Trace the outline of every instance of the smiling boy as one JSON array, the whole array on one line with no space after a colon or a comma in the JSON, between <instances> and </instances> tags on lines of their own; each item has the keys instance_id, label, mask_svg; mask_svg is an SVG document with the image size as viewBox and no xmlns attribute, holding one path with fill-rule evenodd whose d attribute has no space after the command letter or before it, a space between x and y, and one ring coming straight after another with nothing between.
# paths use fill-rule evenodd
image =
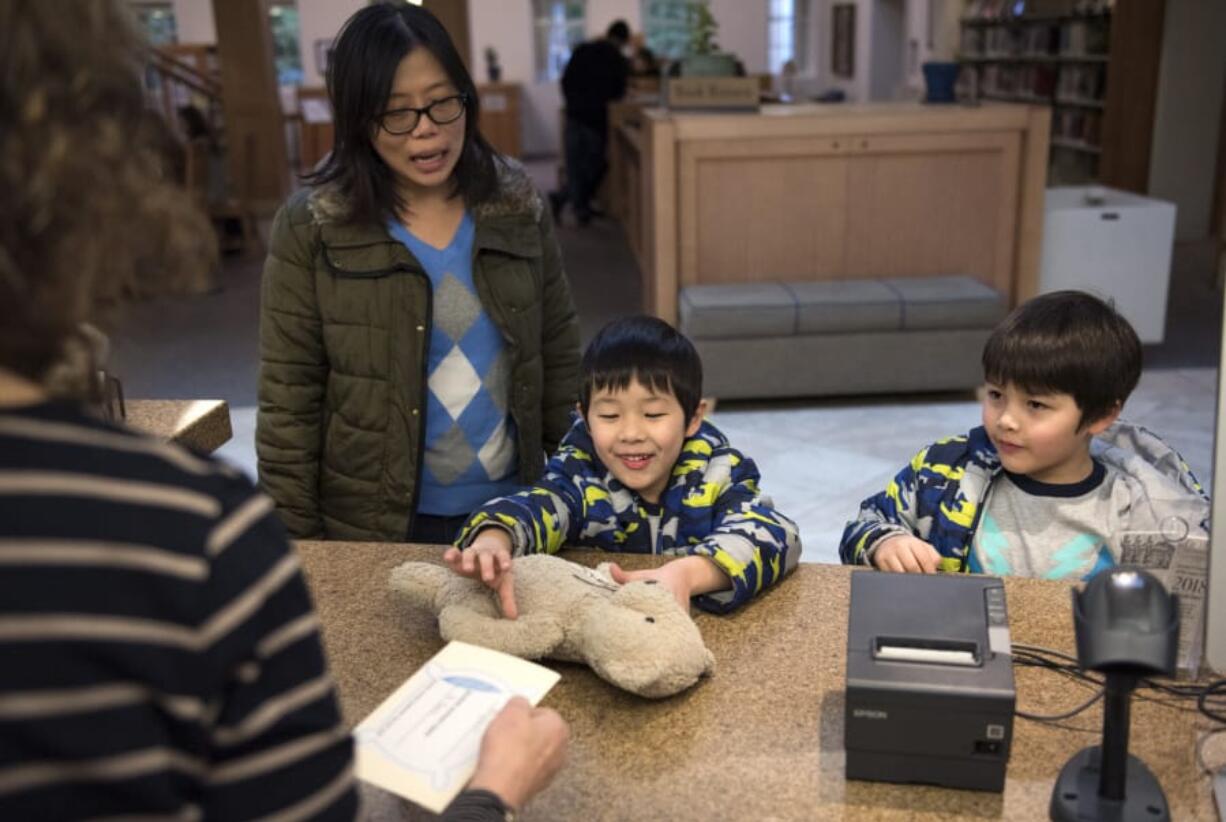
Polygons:
<instances>
[{"instance_id":1,"label":"smiling boy","mask_svg":"<svg viewBox=\"0 0 1226 822\"><path fill-rule=\"evenodd\" d=\"M482 580L497 591L504 616L516 617L510 557L537 552L555 553L565 544L597 547L614 552L661 554L678 557L655 570L627 572L613 565L615 580L653 579L669 588L685 608L693 595L701 608L718 612L733 610L789 573L797 564L801 549L796 524L774 510L758 489L759 475L753 461L739 453L715 427L703 420L701 360L689 340L660 319L634 316L608 324L592 341L583 356L579 417L547 466L544 478L528 491L490 501L472 516L443 558L456 573Z\"/></svg>"},{"instance_id":2,"label":"smiling boy","mask_svg":"<svg viewBox=\"0 0 1226 822\"><path fill-rule=\"evenodd\" d=\"M1130 532L1182 535L1204 532L1209 503L1180 456L1150 431L1117 420L1124 403L1138 382L1143 352L1134 329L1110 306L1086 293L1067 291L1041 295L1019 307L994 330L983 351L985 381L981 425L964 436L946 438L919 452L884 491L862 502L858 518L848 524L839 547L843 562L902 572L964 571L1058 579L1084 579L1121 561L1123 536Z\"/></svg>"}]
</instances>

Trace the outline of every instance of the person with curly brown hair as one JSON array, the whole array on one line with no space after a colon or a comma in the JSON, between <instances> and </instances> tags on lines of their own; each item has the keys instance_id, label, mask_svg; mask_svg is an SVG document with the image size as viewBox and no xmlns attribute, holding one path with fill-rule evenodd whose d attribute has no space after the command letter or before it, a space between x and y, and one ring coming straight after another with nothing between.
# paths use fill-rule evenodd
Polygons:
<instances>
[{"instance_id":1,"label":"person with curly brown hair","mask_svg":"<svg viewBox=\"0 0 1226 822\"><path fill-rule=\"evenodd\" d=\"M0 0L0 321L0 819L352 819L357 811L350 737L342 723L307 589L272 502L234 469L179 447L138 435L95 414L97 362L84 323L97 320L121 296L196 289L214 263L215 239L187 193L165 177L156 124L145 110L138 82L143 48L118 4L99 0L63 4L34 0ZM490 724L472 786L446 818L499 819L545 785L562 762L567 729L555 712L532 708L520 699Z\"/></svg>"}]
</instances>

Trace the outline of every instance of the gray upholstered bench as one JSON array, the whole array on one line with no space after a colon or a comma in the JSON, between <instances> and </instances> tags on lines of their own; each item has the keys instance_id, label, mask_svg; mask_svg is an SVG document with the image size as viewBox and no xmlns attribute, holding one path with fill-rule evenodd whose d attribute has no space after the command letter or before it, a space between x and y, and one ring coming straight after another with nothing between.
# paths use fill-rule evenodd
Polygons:
<instances>
[{"instance_id":1,"label":"gray upholstered bench","mask_svg":"<svg viewBox=\"0 0 1226 822\"><path fill-rule=\"evenodd\" d=\"M1006 296L968 276L941 276L889 279L689 286L681 290L679 301L680 327L698 349L704 364L704 394L718 398L776 397L971 389L982 381L981 350L991 330L1008 312Z\"/></svg>"}]
</instances>

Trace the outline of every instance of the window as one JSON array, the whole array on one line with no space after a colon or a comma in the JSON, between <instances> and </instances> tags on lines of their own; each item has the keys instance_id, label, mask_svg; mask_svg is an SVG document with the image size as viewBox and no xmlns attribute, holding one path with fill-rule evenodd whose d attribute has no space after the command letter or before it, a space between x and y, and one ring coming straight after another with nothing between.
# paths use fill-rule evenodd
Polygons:
<instances>
[{"instance_id":1,"label":"window","mask_svg":"<svg viewBox=\"0 0 1226 822\"><path fill-rule=\"evenodd\" d=\"M690 40L690 10L693 0L642 0L641 6L645 44L657 58L679 59L686 54Z\"/></svg>"},{"instance_id":2,"label":"window","mask_svg":"<svg viewBox=\"0 0 1226 822\"><path fill-rule=\"evenodd\" d=\"M573 49L584 41L585 17L585 0L533 0L535 60L537 82L554 82L560 79Z\"/></svg>"},{"instance_id":3,"label":"window","mask_svg":"<svg viewBox=\"0 0 1226 822\"><path fill-rule=\"evenodd\" d=\"M143 2L130 4L136 18L138 27L145 35L148 42L155 47L175 44L177 40L176 22L173 10L169 2Z\"/></svg>"},{"instance_id":4,"label":"window","mask_svg":"<svg viewBox=\"0 0 1226 822\"><path fill-rule=\"evenodd\" d=\"M811 13L811 0L770 0L768 22L768 66L771 74L780 74L788 60L793 61L798 73L810 73L812 66L810 47L812 36L810 29Z\"/></svg>"},{"instance_id":5,"label":"window","mask_svg":"<svg viewBox=\"0 0 1226 822\"><path fill-rule=\"evenodd\" d=\"M277 0L269 5L269 19L273 51L274 65L279 85L300 85L304 77L299 44L299 12L293 0Z\"/></svg>"}]
</instances>

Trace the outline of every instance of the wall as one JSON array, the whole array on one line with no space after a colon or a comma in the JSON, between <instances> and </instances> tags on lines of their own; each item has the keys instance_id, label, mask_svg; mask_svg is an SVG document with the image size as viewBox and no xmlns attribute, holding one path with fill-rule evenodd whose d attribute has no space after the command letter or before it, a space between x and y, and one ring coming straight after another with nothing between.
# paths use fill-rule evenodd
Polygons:
<instances>
[{"instance_id":1,"label":"wall","mask_svg":"<svg viewBox=\"0 0 1226 822\"><path fill-rule=\"evenodd\" d=\"M560 98L556 88L535 84L531 1L527 0L469 0L470 41L474 54L483 54L486 47L493 47L499 55L503 82L518 83L523 87L521 111L522 123L522 146L525 154L556 153L558 143L556 122ZM485 76L485 64L483 56L475 67L474 80L482 82Z\"/></svg>"},{"instance_id":2,"label":"wall","mask_svg":"<svg viewBox=\"0 0 1226 822\"><path fill-rule=\"evenodd\" d=\"M1220 0L1167 0L1150 172L1149 193L1158 198L1173 201L1177 206L1176 239L1182 241L1209 237L1214 178L1226 70L1226 51L1221 47L1222 32L1226 31L1226 4Z\"/></svg>"},{"instance_id":3,"label":"wall","mask_svg":"<svg viewBox=\"0 0 1226 822\"><path fill-rule=\"evenodd\" d=\"M903 56L906 88L915 96L922 96L924 89L922 66L924 62L935 60L952 61L956 55L960 33L959 21L961 10L961 0L906 0L907 30Z\"/></svg>"},{"instance_id":4,"label":"wall","mask_svg":"<svg viewBox=\"0 0 1226 822\"><path fill-rule=\"evenodd\" d=\"M849 102L863 102L871 99L870 90L869 64L874 6L873 0L851 0L856 7L855 32L855 51L853 65L853 75L849 77L836 76L831 72L832 46L832 5L843 0L815 0L814 11L817 23L820 48L819 52L821 64L817 80L818 90L840 89L845 93Z\"/></svg>"},{"instance_id":5,"label":"wall","mask_svg":"<svg viewBox=\"0 0 1226 822\"><path fill-rule=\"evenodd\" d=\"M907 35L907 15L903 0L875 0L870 36L869 67L869 100L894 100L900 96L905 80L904 63Z\"/></svg>"},{"instance_id":6,"label":"wall","mask_svg":"<svg viewBox=\"0 0 1226 822\"><path fill-rule=\"evenodd\" d=\"M711 0L710 9L719 26L716 40L721 50L733 53L742 61L747 72L751 74L764 73L768 70L768 0Z\"/></svg>"},{"instance_id":7,"label":"wall","mask_svg":"<svg viewBox=\"0 0 1226 822\"><path fill-rule=\"evenodd\" d=\"M641 3L637 0L587 0L586 23L586 31L589 39L603 36L609 25L617 19L625 20L634 34L641 30ZM474 3L507 2L507 0L469 0ZM531 5L531 0L526 1Z\"/></svg>"},{"instance_id":8,"label":"wall","mask_svg":"<svg viewBox=\"0 0 1226 822\"><path fill-rule=\"evenodd\" d=\"M217 39L211 0L172 0L178 42L182 44L215 44Z\"/></svg>"},{"instance_id":9,"label":"wall","mask_svg":"<svg viewBox=\"0 0 1226 822\"><path fill-rule=\"evenodd\" d=\"M321 87L325 85L325 79L321 77L316 68L315 51L315 42L320 39L331 39L335 37L344 22L356 11L367 4L365 0L296 0L299 13L300 29L300 51L302 58L304 74L303 85L307 87Z\"/></svg>"}]
</instances>

